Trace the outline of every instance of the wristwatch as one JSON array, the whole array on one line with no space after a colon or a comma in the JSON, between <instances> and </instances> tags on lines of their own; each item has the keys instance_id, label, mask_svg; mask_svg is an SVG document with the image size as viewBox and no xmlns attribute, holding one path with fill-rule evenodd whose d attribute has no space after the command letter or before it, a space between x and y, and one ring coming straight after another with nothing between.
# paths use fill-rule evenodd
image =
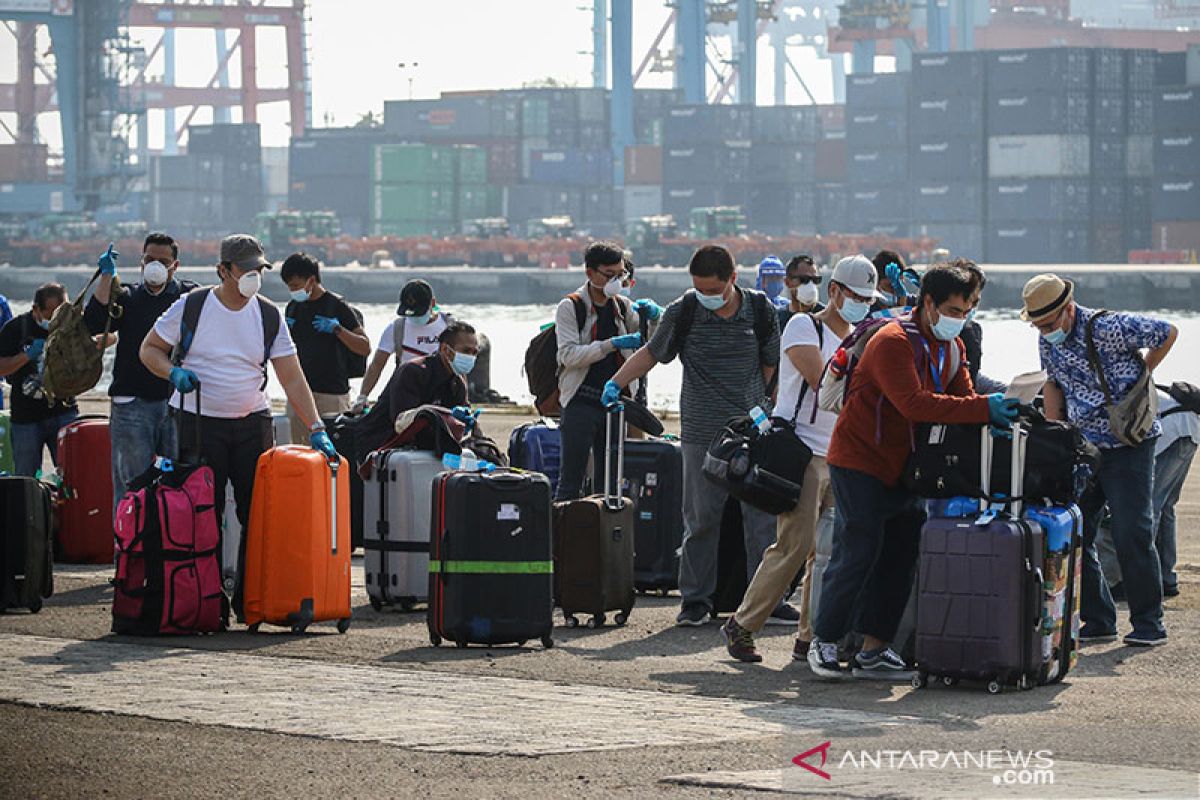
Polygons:
<instances>
[{"instance_id":1,"label":"wristwatch","mask_svg":"<svg viewBox=\"0 0 1200 800\"><path fill-rule=\"evenodd\" d=\"M310 432L310 433L314 433L326 430L326 426L324 422L319 420L308 427Z\"/></svg>"}]
</instances>

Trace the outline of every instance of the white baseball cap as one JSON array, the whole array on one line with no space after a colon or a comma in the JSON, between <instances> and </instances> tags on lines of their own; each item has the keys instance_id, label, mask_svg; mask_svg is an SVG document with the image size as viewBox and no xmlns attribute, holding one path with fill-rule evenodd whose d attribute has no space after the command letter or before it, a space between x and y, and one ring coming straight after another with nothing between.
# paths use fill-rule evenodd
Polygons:
<instances>
[{"instance_id":1,"label":"white baseball cap","mask_svg":"<svg viewBox=\"0 0 1200 800\"><path fill-rule=\"evenodd\" d=\"M832 273L830 280L844 286L858 296L872 300L880 299L876 289L878 279L877 272L871 260L860 254L843 258L837 262Z\"/></svg>"}]
</instances>

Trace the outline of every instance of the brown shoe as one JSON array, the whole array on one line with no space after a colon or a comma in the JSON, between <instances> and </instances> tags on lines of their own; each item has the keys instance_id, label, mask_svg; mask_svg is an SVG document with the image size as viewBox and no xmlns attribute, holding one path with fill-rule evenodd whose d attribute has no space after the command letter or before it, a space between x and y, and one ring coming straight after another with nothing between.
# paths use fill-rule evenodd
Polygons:
<instances>
[{"instance_id":1,"label":"brown shoe","mask_svg":"<svg viewBox=\"0 0 1200 800\"><path fill-rule=\"evenodd\" d=\"M807 661L808 652L810 647L810 642L797 638L794 641L794 646L792 656L794 660L801 661Z\"/></svg>"},{"instance_id":2,"label":"brown shoe","mask_svg":"<svg viewBox=\"0 0 1200 800\"><path fill-rule=\"evenodd\" d=\"M722 628L722 632L725 637L727 650L730 656L739 661L747 663L758 663L762 662L762 656L756 650L752 633L738 624L735 617L731 615L728 621Z\"/></svg>"}]
</instances>

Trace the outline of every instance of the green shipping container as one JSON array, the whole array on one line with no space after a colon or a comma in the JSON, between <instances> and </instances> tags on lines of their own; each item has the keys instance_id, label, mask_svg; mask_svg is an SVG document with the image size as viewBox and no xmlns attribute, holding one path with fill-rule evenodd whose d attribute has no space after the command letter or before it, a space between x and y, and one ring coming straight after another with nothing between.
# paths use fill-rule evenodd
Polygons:
<instances>
[{"instance_id":1,"label":"green shipping container","mask_svg":"<svg viewBox=\"0 0 1200 800\"><path fill-rule=\"evenodd\" d=\"M484 184L462 185L458 187L457 196L457 220L462 220L482 218L492 215L489 204L489 187Z\"/></svg>"},{"instance_id":2,"label":"green shipping container","mask_svg":"<svg viewBox=\"0 0 1200 800\"><path fill-rule=\"evenodd\" d=\"M549 136L549 103L547 99L539 97L523 98L521 113L521 134L523 138L537 138Z\"/></svg>"},{"instance_id":3,"label":"green shipping container","mask_svg":"<svg viewBox=\"0 0 1200 800\"><path fill-rule=\"evenodd\" d=\"M430 236L440 238L453 235L457 233L452 223L424 220L422 221L388 222L377 222L372 225L372 235L381 236L390 236L402 238Z\"/></svg>"},{"instance_id":4,"label":"green shipping container","mask_svg":"<svg viewBox=\"0 0 1200 800\"><path fill-rule=\"evenodd\" d=\"M481 184L487 182L487 152L483 147L464 145L455 148L458 162L457 176L456 180L458 184Z\"/></svg>"},{"instance_id":5,"label":"green shipping container","mask_svg":"<svg viewBox=\"0 0 1200 800\"><path fill-rule=\"evenodd\" d=\"M400 183L449 184L455 180L455 154L453 148L426 144L382 144L375 146L373 176L375 183Z\"/></svg>"},{"instance_id":6,"label":"green shipping container","mask_svg":"<svg viewBox=\"0 0 1200 800\"><path fill-rule=\"evenodd\" d=\"M455 218L455 194L452 183L444 184L376 184L373 189L372 222L399 222L422 221L452 222Z\"/></svg>"}]
</instances>

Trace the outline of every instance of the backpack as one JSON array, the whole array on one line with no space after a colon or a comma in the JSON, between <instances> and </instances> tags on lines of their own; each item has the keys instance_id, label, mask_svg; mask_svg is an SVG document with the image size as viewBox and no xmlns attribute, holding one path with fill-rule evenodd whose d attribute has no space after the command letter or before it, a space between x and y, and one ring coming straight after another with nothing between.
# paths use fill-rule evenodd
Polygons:
<instances>
[{"instance_id":1,"label":"backpack","mask_svg":"<svg viewBox=\"0 0 1200 800\"><path fill-rule=\"evenodd\" d=\"M343 345L338 351L346 376L351 379L365 377L368 363L368 356L355 353ZM363 328L364 320L362 313L355 307L345 303L344 298L338 297L349 309L357 321L359 328Z\"/></svg>"},{"instance_id":2,"label":"backpack","mask_svg":"<svg viewBox=\"0 0 1200 800\"><path fill-rule=\"evenodd\" d=\"M193 342L204 304L214 287L204 287L192 291L187 294L182 315L179 343L174 348L172 354L172 363L176 366L181 366ZM262 320L264 353L261 366L263 379L259 390L266 388L268 379L267 368L273 343L280 330L282 315L274 305L263 297L256 295L255 298L259 304Z\"/></svg>"},{"instance_id":3,"label":"backpack","mask_svg":"<svg viewBox=\"0 0 1200 800\"><path fill-rule=\"evenodd\" d=\"M101 273L98 269L75 301L61 304L55 311L51 320L44 353L43 390L48 404L73 398L93 388L99 381L103 372L103 354L112 319L121 313L116 300L120 292L119 282L114 277L110 292L105 326L99 344L95 341L84 320L83 305L89 289Z\"/></svg>"},{"instance_id":4,"label":"backpack","mask_svg":"<svg viewBox=\"0 0 1200 800\"><path fill-rule=\"evenodd\" d=\"M1175 381L1170 386L1156 385L1156 388L1167 394L1179 405L1161 413L1159 417L1165 417L1174 414L1188 412L1200 414L1200 389L1194 385L1183 381Z\"/></svg>"},{"instance_id":5,"label":"backpack","mask_svg":"<svg viewBox=\"0 0 1200 800\"><path fill-rule=\"evenodd\" d=\"M679 315L672 334L672 350L680 352L691 329L699 303L694 288L684 294ZM753 325L755 334L761 348L770 342L771 335L771 315L775 310L769 307L766 295L756 292L749 295L754 319ZM771 394L771 386L766 393Z\"/></svg>"},{"instance_id":6,"label":"backpack","mask_svg":"<svg viewBox=\"0 0 1200 800\"><path fill-rule=\"evenodd\" d=\"M557 356L558 346L556 324L552 322L541 328L538 334L531 339L525 353L523 371L526 376L529 390L534 398L534 408L543 416L551 415L560 411L558 378L559 368ZM566 296L573 302L578 330L581 334L586 324L587 310L584 300L578 293L573 292ZM630 308L628 299L620 299L618 303L623 316L627 314Z\"/></svg>"}]
</instances>

